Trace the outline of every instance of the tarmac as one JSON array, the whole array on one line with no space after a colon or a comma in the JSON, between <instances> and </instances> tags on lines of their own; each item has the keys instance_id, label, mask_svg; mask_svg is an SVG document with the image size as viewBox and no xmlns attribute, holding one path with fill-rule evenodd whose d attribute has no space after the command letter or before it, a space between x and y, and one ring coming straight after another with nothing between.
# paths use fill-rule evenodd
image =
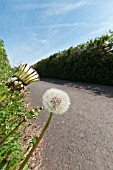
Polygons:
<instances>
[{"instance_id":1,"label":"tarmac","mask_svg":"<svg viewBox=\"0 0 113 170\"><path fill-rule=\"evenodd\" d=\"M41 79L41 81L29 85L31 93L29 95L31 99L31 104L33 108L37 106L42 106L42 97L45 91L50 88L56 88L61 89L67 92L69 96L71 101L71 105L69 109L65 114L61 115L54 115L54 116L46 133L43 138L44 142L43 147L41 151L41 164L39 168L34 170L113 170L113 86L106 86L91 84L74 82L62 80L52 79ZM45 109L43 109L37 120L37 126L41 126L41 128L44 126L49 114Z\"/></svg>"}]
</instances>

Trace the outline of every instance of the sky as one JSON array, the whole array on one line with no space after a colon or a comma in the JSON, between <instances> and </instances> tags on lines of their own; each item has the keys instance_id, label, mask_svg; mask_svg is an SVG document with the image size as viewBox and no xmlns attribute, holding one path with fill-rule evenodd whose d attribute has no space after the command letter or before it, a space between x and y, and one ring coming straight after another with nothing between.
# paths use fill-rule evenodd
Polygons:
<instances>
[{"instance_id":1,"label":"sky","mask_svg":"<svg viewBox=\"0 0 113 170\"><path fill-rule=\"evenodd\" d=\"M10 62L12 66L16 66L22 63L26 63L29 65L33 64L42 59L46 58L55 53L71 47L74 47L80 43L84 43L91 39L102 35L109 32L109 30L113 30L113 0L0 0L0 37L4 42L6 51Z\"/></svg>"}]
</instances>

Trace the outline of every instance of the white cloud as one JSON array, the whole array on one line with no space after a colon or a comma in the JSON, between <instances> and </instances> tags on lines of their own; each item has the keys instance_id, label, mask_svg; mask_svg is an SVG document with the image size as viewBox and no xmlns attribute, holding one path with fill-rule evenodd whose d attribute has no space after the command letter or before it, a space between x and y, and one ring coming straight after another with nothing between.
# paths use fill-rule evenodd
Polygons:
<instances>
[{"instance_id":1,"label":"white cloud","mask_svg":"<svg viewBox=\"0 0 113 170\"><path fill-rule=\"evenodd\" d=\"M56 24L48 25L40 26L38 27L49 28L55 28L68 27L73 27L78 26L84 24L82 23L64 23L60 24Z\"/></svg>"},{"instance_id":2,"label":"white cloud","mask_svg":"<svg viewBox=\"0 0 113 170\"><path fill-rule=\"evenodd\" d=\"M92 31L87 35L93 35L102 34L106 32L107 31L109 31L105 28L100 28L98 29L97 29L93 31Z\"/></svg>"},{"instance_id":3,"label":"white cloud","mask_svg":"<svg viewBox=\"0 0 113 170\"><path fill-rule=\"evenodd\" d=\"M40 36L36 33L32 33L31 36L36 37Z\"/></svg>"},{"instance_id":4,"label":"white cloud","mask_svg":"<svg viewBox=\"0 0 113 170\"><path fill-rule=\"evenodd\" d=\"M25 4L21 5L15 5L13 6L17 8L15 9L25 10L29 10L40 9L44 9L50 7L50 5L46 4Z\"/></svg>"},{"instance_id":5,"label":"white cloud","mask_svg":"<svg viewBox=\"0 0 113 170\"><path fill-rule=\"evenodd\" d=\"M86 25L91 26L93 25L89 23L79 22L75 22L73 23L61 23L57 24L45 25L40 25L26 26L23 28L27 29L31 29L31 27L36 29L41 28L52 28L50 29L57 28L70 27L84 26ZM38 35L34 33L32 35L33 37L37 37Z\"/></svg>"},{"instance_id":6,"label":"white cloud","mask_svg":"<svg viewBox=\"0 0 113 170\"><path fill-rule=\"evenodd\" d=\"M95 30L89 33L88 35L95 35L93 36L100 34L98 35L106 33L107 31L107 34L109 30L113 30L113 24L112 20L107 20L109 21L99 23L98 26L99 27Z\"/></svg>"},{"instance_id":7,"label":"white cloud","mask_svg":"<svg viewBox=\"0 0 113 170\"><path fill-rule=\"evenodd\" d=\"M31 44L35 44L31 46L34 48L37 48L35 47L40 48L43 46L43 48L48 48L50 44L50 42L48 38L47 38L36 36L37 34L36 33L32 33L31 36L31 40L33 43Z\"/></svg>"},{"instance_id":8,"label":"white cloud","mask_svg":"<svg viewBox=\"0 0 113 170\"><path fill-rule=\"evenodd\" d=\"M81 7L82 6L87 5L85 4L89 4L88 1L81 1L77 3L61 3L57 4L57 3L52 5L47 11L47 15L50 16L48 15L58 14L65 13L76 9Z\"/></svg>"},{"instance_id":9,"label":"white cloud","mask_svg":"<svg viewBox=\"0 0 113 170\"><path fill-rule=\"evenodd\" d=\"M41 38L40 43L46 47L48 47L50 43L48 39L42 39Z\"/></svg>"},{"instance_id":10,"label":"white cloud","mask_svg":"<svg viewBox=\"0 0 113 170\"><path fill-rule=\"evenodd\" d=\"M59 14L68 12L76 9L81 7L85 5L89 5L90 3L89 4L88 0L84 0L84 1L82 0L82 1L71 3L51 3L45 4L47 3L43 4L31 4L19 5L15 5L16 9L23 10L31 10L40 9L44 10L45 13L46 11L47 16L55 14Z\"/></svg>"}]
</instances>

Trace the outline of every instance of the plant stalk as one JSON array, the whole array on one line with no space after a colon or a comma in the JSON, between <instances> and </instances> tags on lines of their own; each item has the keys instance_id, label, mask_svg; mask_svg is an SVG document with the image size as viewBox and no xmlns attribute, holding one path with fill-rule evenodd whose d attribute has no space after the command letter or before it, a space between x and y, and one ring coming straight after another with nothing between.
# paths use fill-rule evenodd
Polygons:
<instances>
[{"instance_id":1,"label":"plant stalk","mask_svg":"<svg viewBox=\"0 0 113 170\"><path fill-rule=\"evenodd\" d=\"M17 161L13 166L14 167L12 167L8 170L15 170L19 164L22 159L29 149L29 145L26 150L22 153L20 157Z\"/></svg>"},{"instance_id":2,"label":"plant stalk","mask_svg":"<svg viewBox=\"0 0 113 170\"><path fill-rule=\"evenodd\" d=\"M10 91L12 90L8 91L7 94L4 95L0 100L0 105L2 105L2 102L9 96L7 95L14 93Z\"/></svg>"},{"instance_id":3,"label":"plant stalk","mask_svg":"<svg viewBox=\"0 0 113 170\"><path fill-rule=\"evenodd\" d=\"M26 157L22 164L21 164L19 169L17 170L22 170L28 161L30 157L36 148L43 136L49 125L53 115L53 113L50 113L50 115L47 121L45 126L42 131L39 137L36 138L36 141L32 148Z\"/></svg>"},{"instance_id":4,"label":"plant stalk","mask_svg":"<svg viewBox=\"0 0 113 170\"><path fill-rule=\"evenodd\" d=\"M4 95L0 100L0 105L2 105L2 103L7 97L7 95Z\"/></svg>"},{"instance_id":5,"label":"plant stalk","mask_svg":"<svg viewBox=\"0 0 113 170\"><path fill-rule=\"evenodd\" d=\"M12 134L16 131L19 127L20 126L26 121L24 120L17 125L19 126L17 126L7 135L0 141L0 145Z\"/></svg>"}]
</instances>

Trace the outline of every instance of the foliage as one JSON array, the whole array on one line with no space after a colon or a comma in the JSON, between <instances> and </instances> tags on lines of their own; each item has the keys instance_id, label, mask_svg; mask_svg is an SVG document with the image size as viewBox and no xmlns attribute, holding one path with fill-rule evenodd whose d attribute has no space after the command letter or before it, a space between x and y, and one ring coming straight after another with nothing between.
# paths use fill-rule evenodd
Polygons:
<instances>
[{"instance_id":1,"label":"foliage","mask_svg":"<svg viewBox=\"0 0 113 170\"><path fill-rule=\"evenodd\" d=\"M83 82L94 83L100 84L113 85L113 32L109 30L109 34L106 34L100 37L98 37L93 40L89 40L87 43L81 44L75 47L71 47L67 50L65 50L61 52L56 53L52 55L48 58L44 59L33 65L33 68L37 70L40 76L41 77L62 79L71 80Z\"/></svg>"},{"instance_id":2,"label":"foliage","mask_svg":"<svg viewBox=\"0 0 113 170\"><path fill-rule=\"evenodd\" d=\"M20 92L16 91L12 94L14 95L9 95L5 101L0 108L0 140L12 130L16 127L18 122L15 121L20 117L21 112L22 114L26 113L25 107L24 107L26 103L23 99L25 96L25 94L20 94ZM0 170L3 164L6 170L10 168L8 167L12 167L12 166L19 157L22 150L21 146L19 144L19 138L20 134L19 131L17 131L6 140L0 147ZM6 53L5 48L4 50L4 45L2 40L0 40L0 98L6 94L8 93L8 89L5 85L6 81L15 73L14 69L11 69ZM7 160L10 158L10 161Z\"/></svg>"},{"instance_id":3,"label":"foliage","mask_svg":"<svg viewBox=\"0 0 113 170\"><path fill-rule=\"evenodd\" d=\"M34 145L34 138L30 138L26 136L20 131L22 126L26 123L26 129L29 124L30 127L29 119L37 119L38 115L42 108L37 107L34 109L30 110L25 106L27 106L27 102L25 100L27 90L26 89L24 83L22 87L23 88L17 88L20 83L20 79L18 78L21 78L21 86L24 80L28 81L27 82L26 85L38 80L38 74L31 68L26 65L21 65L22 68L11 68L4 48L4 44L2 40L0 40L0 93L0 169L4 170L8 170L21 169L21 164L23 165L22 169L27 170L28 168L27 164L28 160L24 162L24 158L27 158L26 154L29 154L29 158L31 156L28 152ZM24 137L28 139L26 146L26 148L23 147L21 141L23 140L24 142ZM18 77L16 77L16 73L19 73ZM40 139L38 142L42 139L40 137Z\"/></svg>"},{"instance_id":4,"label":"foliage","mask_svg":"<svg viewBox=\"0 0 113 170\"><path fill-rule=\"evenodd\" d=\"M15 70L13 69L11 69L7 56L4 46L4 43L1 39L0 41L0 83L3 82L7 81L8 79L8 77L10 77L12 73L12 70Z\"/></svg>"}]
</instances>

